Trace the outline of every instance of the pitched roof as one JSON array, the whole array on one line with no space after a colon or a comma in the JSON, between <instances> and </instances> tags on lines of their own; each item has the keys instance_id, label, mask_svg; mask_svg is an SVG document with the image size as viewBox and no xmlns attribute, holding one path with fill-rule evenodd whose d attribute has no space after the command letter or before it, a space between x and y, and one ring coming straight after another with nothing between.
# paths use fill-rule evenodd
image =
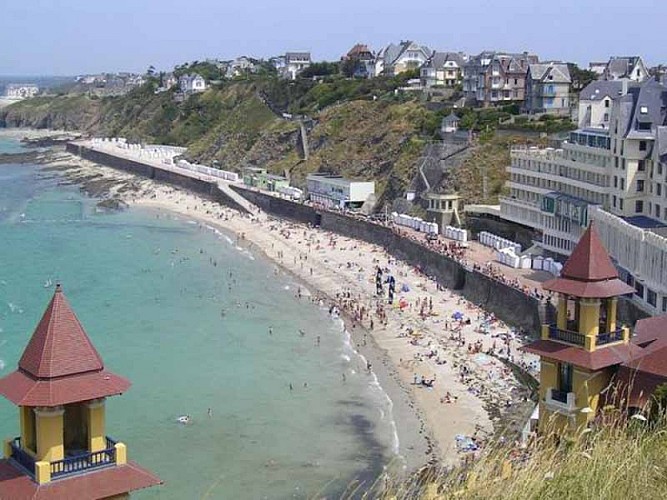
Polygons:
<instances>
[{"instance_id":1,"label":"pitched roof","mask_svg":"<svg viewBox=\"0 0 667 500\"><path fill-rule=\"evenodd\" d=\"M597 281L618 278L618 273L596 231L592 223L584 233L562 269L561 275L566 278L584 281Z\"/></svg>"},{"instance_id":2,"label":"pitched roof","mask_svg":"<svg viewBox=\"0 0 667 500\"><path fill-rule=\"evenodd\" d=\"M532 80L535 80L552 83L571 83L569 69L566 63L554 62L544 62L542 63L533 63L529 64L529 75Z\"/></svg>"},{"instance_id":3,"label":"pitched roof","mask_svg":"<svg viewBox=\"0 0 667 500\"><path fill-rule=\"evenodd\" d=\"M133 462L118 466L101 468L87 473L49 482L41 485L35 482L28 476L17 469L9 460L0 460L0 498L28 500L40 500L69 499L74 498L85 500L108 498L156 485L163 484L159 478Z\"/></svg>"},{"instance_id":4,"label":"pitched roof","mask_svg":"<svg viewBox=\"0 0 667 500\"><path fill-rule=\"evenodd\" d=\"M101 371L104 367L103 362L99 354L91 342L64 295L61 286L57 284L55 292L27 346L19 362L19 368L36 378L53 378L93 371Z\"/></svg>"},{"instance_id":5,"label":"pitched roof","mask_svg":"<svg viewBox=\"0 0 667 500\"><path fill-rule=\"evenodd\" d=\"M129 381L105 370L103 362L67 301L59 284L52 299L46 309L18 364L18 370L0 379L0 394L19 406L54 406L115 395L125 392L131 386Z\"/></svg>"},{"instance_id":6,"label":"pitched roof","mask_svg":"<svg viewBox=\"0 0 667 500\"><path fill-rule=\"evenodd\" d=\"M618 279L618 273L596 231L592 223L582 236L562 269L560 277L543 283L543 289L580 297L588 297L603 298L623 295L634 292L633 288Z\"/></svg>"},{"instance_id":7,"label":"pitched roof","mask_svg":"<svg viewBox=\"0 0 667 500\"><path fill-rule=\"evenodd\" d=\"M520 350L564 362L570 363L591 370L598 370L607 367L622 364L629 361L643 351L640 347L633 344L626 344L612 345L589 352L577 346L571 346L555 341L539 339L521 348Z\"/></svg>"}]
</instances>

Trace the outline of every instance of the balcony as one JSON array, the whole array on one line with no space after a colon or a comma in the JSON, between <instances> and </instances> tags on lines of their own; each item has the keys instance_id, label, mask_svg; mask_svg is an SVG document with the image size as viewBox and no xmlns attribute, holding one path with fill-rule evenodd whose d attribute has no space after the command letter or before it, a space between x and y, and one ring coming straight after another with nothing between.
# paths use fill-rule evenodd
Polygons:
<instances>
[{"instance_id":1,"label":"balcony","mask_svg":"<svg viewBox=\"0 0 667 500\"><path fill-rule=\"evenodd\" d=\"M555 325L550 325L548 333L549 339L555 340L578 346L585 347L585 336L580 333L575 331L558 329Z\"/></svg>"},{"instance_id":2,"label":"balcony","mask_svg":"<svg viewBox=\"0 0 667 500\"><path fill-rule=\"evenodd\" d=\"M50 463L50 473L51 479L55 479L104 467L111 466L116 464L116 442L112 439L106 436L106 449L95 452L81 452L70 455L61 460L55 461ZM35 468L36 458L24 449L21 446L20 438L16 437L10 444L11 450L11 459L17 464L34 480L35 478Z\"/></svg>"},{"instance_id":3,"label":"balcony","mask_svg":"<svg viewBox=\"0 0 667 500\"><path fill-rule=\"evenodd\" d=\"M598 346L605 345L611 343L622 341L624 340L624 328L620 328L612 332L600 333L597 335L596 344Z\"/></svg>"},{"instance_id":4,"label":"balcony","mask_svg":"<svg viewBox=\"0 0 667 500\"><path fill-rule=\"evenodd\" d=\"M553 388L548 388L545 397L545 405L552 411L556 411L562 413L573 413L577 410L575 393L557 390Z\"/></svg>"}]
</instances>

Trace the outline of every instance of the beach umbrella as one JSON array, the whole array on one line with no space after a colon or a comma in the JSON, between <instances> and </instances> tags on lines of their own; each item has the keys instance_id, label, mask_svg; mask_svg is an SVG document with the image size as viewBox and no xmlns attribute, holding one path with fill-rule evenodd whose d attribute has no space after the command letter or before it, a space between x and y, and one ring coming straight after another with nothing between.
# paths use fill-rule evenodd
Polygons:
<instances>
[{"instance_id":1,"label":"beach umbrella","mask_svg":"<svg viewBox=\"0 0 667 500\"><path fill-rule=\"evenodd\" d=\"M452 316L452 318L456 320L460 320L463 319L463 314L459 311L455 311Z\"/></svg>"},{"instance_id":2,"label":"beach umbrella","mask_svg":"<svg viewBox=\"0 0 667 500\"><path fill-rule=\"evenodd\" d=\"M639 413L632 415L631 419L635 419L643 422L647 421L647 418L643 415Z\"/></svg>"}]
</instances>

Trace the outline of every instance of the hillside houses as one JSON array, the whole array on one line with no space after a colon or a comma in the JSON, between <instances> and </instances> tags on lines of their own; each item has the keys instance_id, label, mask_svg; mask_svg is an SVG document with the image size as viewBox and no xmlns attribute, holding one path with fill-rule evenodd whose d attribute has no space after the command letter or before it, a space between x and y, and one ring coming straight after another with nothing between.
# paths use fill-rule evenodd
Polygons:
<instances>
[{"instance_id":1,"label":"hillside houses","mask_svg":"<svg viewBox=\"0 0 667 500\"><path fill-rule=\"evenodd\" d=\"M514 54L485 51L476 56L470 58L464 66L463 75L463 90L467 101L471 104L486 107L491 105L519 103L524 101L526 77L529 65L538 62L538 57L527 52L520 54Z\"/></svg>"},{"instance_id":2,"label":"hillside houses","mask_svg":"<svg viewBox=\"0 0 667 500\"><path fill-rule=\"evenodd\" d=\"M446 52L440 52L434 51L424 64L421 66L420 75L422 86L427 87L439 86L452 87L460 83L462 79L462 73L465 62L465 57L462 53Z\"/></svg>"},{"instance_id":3,"label":"hillside houses","mask_svg":"<svg viewBox=\"0 0 667 500\"><path fill-rule=\"evenodd\" d=\"M311 65L312 61L310 52L286 52L284 59L284 64L279 68L279 72L282 77L291 80L295 80L298 75L305 69Z\"/></svg>"},{"instance_id":4,"label":"hillside houses","mask_svg":"<svg viewBox=\"0 0 667 500\"><path fill-rule=\"evenodd\" d=\"M570 92L571 78L567 64L560 62L544 62L530 64L527 72L524 111L530 114L547 113L566 116L570 114Z\"/></svg>"},{"instance_id":5,"label":"hillside houses","mask_svg":"<svg viewBox=\"0 0 667 500\"><path fill-rule=\"evenodd\" d=\"M391 43L378 52L375 63L375 75L394 76L409 70L415 70L421 68L424 63L431 57L432 51L426 46L418 44L412 41L401 41L400 45Z\"/></svg>"},{"instance_id":6,"label":"hillside houses","mask_svg":"<svg viewBox=\"0 0 667 500\"><path fill-rule=\"evenodd\" d=\"M206 82L203 77L198 74L184 74L179 79L179 86L180 92L186 95L199 92L203 92L206 90L207 86Z\"/></svg>"},{"instance_id":7,"label":"hillside houses","mask_svg":"<svg viewBox=\"0 0 667 500\"><path fill-rule=\"evenodd\" d=\"M366 44L356 43L341 59L343 65L349 64L350 65L347 72L350 76L357 78L371 78L375 76L375 66L376 56ZM342 73L346 73L345 69Z\"/></svg>"}]
</instances>

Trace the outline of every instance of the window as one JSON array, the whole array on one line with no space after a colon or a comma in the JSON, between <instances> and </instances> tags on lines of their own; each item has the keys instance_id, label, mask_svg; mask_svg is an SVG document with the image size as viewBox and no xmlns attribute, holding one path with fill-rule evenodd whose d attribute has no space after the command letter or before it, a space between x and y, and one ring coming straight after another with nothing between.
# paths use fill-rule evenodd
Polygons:
<instances>
[{"instance_id":1,"label":"window","mask_svg":"<svg viewBox=\"0 0 667 500\"><path fill-rule=\"evenodd\" d=\"M660 205L656 204L654 208L655 217L658 218L660 217Z\"/></svg>"},{"instance_id":2,"label":"window","mask_svg":"<svg viewBox=\"0 0 667 500\"><path fill-rule=\"evenodd\" d=\"M626 159L624 158L622 158L621 165L621 169L624 170L625 170L626 166Z\"/></svg>"},{"instance_id":3,"label":"window","mask_svg":"<svg viewBox=\"0 0 667 500\"><path fill-rule=\"evenodd\" d=\"M667 312L667 297L663 297L662 300L662 310L663 312Z\"/></svg>"},{"instance_id":4,"label":"window","mask_svg":"<svg viewBox=\"0 0 667 500\"><path fill-rule=\"evenodd\" d=\"M645 141L640 141L639 144L639 150L642 151L646 151L647 149L647 142Z\"/></svg>"},{"instance_id":5,"label":"window","mask_svg":"<svg viewBox=\"0 0 667 500\"><path fill-rule=\"evenodd\" d=\"M610 106L610 102L608 99L604 101L605 108L609 108Z\"/></svg>"},{"instance_id":6,"label":"window","mask_svg":"<svg viewBox=\"0 0 667 500\"><path fill-rule=\"evenodd\" d=\"M635 203L635 213L642 213L643 211L643 201L641 200L637 200Z\"/></svg>"},{"instance_id":7,"label":"window","mask_svg":"<svg viewBox=\"0 0 667 500\"><path fill-rule=\"evenodd\" d=\"M647 114L648 112L648 107L646 106L640 106L640 114ZM638 75L639 77L639 73L638 71Z\"/></svg>"},{"instance_id":8,"label":"window","mask_svg":"<svg viewBox=\"0 0 667 500\"><path fill-rule=\"evenodd\" d=\"M647 289L647 301L651 306L656 307L657 301L657 297L656 292L650 289Z\"/></svg>"},{"instance_id":9,"label":"window","mask_svg":"<svg viewBox=\"0 0 667 500\"><path fill-rule=\"evenodd\" d=\"M615 209L616 208L617 202L617 197L614 195L612 198L612 205Z\"/></svg>"},{"instance_id":10,"label":"window","mask_svg":"<svg viewBox=\"0 0 667 500\"><path fill-rule=\"evenodd\" d=\"M605 113L603 117L603 121L605 121L605 122L609 121L609 113Z\"/></svg>"},{"instance_id":11,"label":"window","mask_svg":"<svg viewBox=\"0 0 667 500\"><path fill-rule=\"evenodd\" d=\"M644 296L644 287L641 283L637 282L635 282L635 295L640 296L638 297L643 298Z\"/></svg>"},{"instance_id":12,"label":"window","mask_svg":"<svg viewBox=\"0 0 667 500\"><path fill-rule=\"evenodd\" d=\"M567 363L559 363L558 390L562 392L567 393L572 392L572 388L573 368L571 364Z\"/></svg>"},{"instance_id":13,"label":"window","mask_svg":"<svg viewBox=\"0 0 667 500\"><path fill-rule=\"evenodd\" d=\"M663 172L661 171L663 170L662 167L662 163L660 162L659 161L657 171L658 175L662 175Z\"/></svg>"},{"instance_id":14,"label":"window","mask_svg":"<svg viewBox=\"0 0 667 500\"><path fill-rule=\"evenodd\" d=\"M621 197L621 199L619 199L619 209L622 211L624 208L624 201Z\"/></svg>"},{"instance_id":15,"label":"window","mask_svg":"<svg viewBox=\"0 0 667 500\"><path fill-rule=\"evenodd\" d=\"M614 158L615 162L615 168L617 168L618 170L619 164L619 158L617 156Z\"/></svg>"},{"instance_id":16,"label":"window","mask_svg":"<svg viewBox=\"0 0 667 500\"><path fill-rule=\"evenodd\" d=\"M614 176L614 188L618 188L618 177L616 176Z\"/></svg>"},{"instance_id":17,"label":"window","mask_svg":"<svg viewBox=\"0 0 667 500\"><path fill-rule=\"evenodd\" d=\"M645 187L644 185L644 181L642 180L637 180L637 192L643 192Z\"/></svg>"},{"instance_id":18,"label":"window","mask_svg":"<svg viewBox=\"0 0 667 500\"><path fill-rule=\"evenodd\" d=\"M651 123L649 122L639 122L638 125L638 130L643 131L650 131L651 129Z\"/></svg>"},{"instance_id":19,"label":"window","mask_svg":"<svg viewBox=\"0 0 667 500\"><path fill-rule=\"evenodd\" d=\"M625 190L625 180L626 179L622 178L620 180L620 188L621 190Z\"/></svg>"},{"instance_id":20,"label":"window","mask_svg":"<svg viewBox=\"0 0 667 500\"><path fill-rule=\"evenodd\" d=\"M645 161L643 160L638 160L638 171L645 171ZM641 150L641 145L640 148Z\"/></svg>"}]
</instances>

